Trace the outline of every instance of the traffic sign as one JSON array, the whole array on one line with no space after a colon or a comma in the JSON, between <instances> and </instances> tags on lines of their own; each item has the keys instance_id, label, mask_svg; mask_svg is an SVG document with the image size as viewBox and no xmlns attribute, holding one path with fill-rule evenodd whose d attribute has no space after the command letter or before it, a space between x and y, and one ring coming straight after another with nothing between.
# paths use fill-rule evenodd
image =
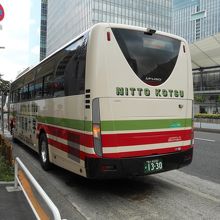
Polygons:
<instances>
[{"instance_id":1,"label":"traffic sign","mask_svg":"<svg viewBox=\"0 0 220 220\"><path fill-rule=\"evenodd\" d=\"M0 20L1 22L4 18L4 10L1 4L0 5Z\"/></svg>"}]
</instances>

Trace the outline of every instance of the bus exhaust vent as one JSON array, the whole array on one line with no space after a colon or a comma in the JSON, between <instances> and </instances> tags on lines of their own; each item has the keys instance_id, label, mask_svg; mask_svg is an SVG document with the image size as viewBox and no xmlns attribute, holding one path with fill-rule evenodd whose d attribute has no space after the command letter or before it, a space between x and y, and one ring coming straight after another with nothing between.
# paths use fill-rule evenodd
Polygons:
<instances>
[{"instance_id":1,"label":"bus exhaust vent","mask_svg":"<svg viewBox=\"0 0 220 220\"><path fill-rule=\"evenodd\" d=\"M86 89L85 98L85 107L86 109L90 109L90 89Z\"/></svg>"}]
</instances>

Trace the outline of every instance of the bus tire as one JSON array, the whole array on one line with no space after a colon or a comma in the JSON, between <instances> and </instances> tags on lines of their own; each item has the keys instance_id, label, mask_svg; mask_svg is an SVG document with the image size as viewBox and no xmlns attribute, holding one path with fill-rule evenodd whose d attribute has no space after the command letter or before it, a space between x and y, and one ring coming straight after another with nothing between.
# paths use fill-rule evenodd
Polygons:
<instances>
[{"instance_id":1,"label":"bus tire","mask_svg":"<svg viewBox=\"0 0 220 220\"><path fill-rule=\"evenodd\" d=\"M45 133L43 133L40 135L39 144L39 149L40 161L42 168L46 171L51 169L52 167L52 165L49 160L49 154L48 145L48 141Z\"/></svg>"}]
</instances>

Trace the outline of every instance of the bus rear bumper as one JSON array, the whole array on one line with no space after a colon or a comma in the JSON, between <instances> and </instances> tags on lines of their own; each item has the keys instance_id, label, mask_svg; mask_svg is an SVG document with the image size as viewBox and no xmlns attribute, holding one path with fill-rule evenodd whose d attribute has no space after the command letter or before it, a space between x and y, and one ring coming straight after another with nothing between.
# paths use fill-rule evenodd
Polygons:
<instances>
[{"instance_id":1,"label":"bus rear bumper","mask_svg":"<svg viewBox=\"0 0 220 220\"><path fill-rule=\"evenodd\" d=\"M155 155L142 157L126 158L115 159L105 158L86 158L86 170L88 178L99 178L97 179L106 178L120 178L134 176L142 176L151 174L158 173L180 168L184 166L188 165L192 162L193 152L193 148L182 152L165 154L161 155ZM146 174L145 168L146 161L154 161L159 159L163 164L163 168L159 171L155 171Z\"/></svg>"}]
</instances>

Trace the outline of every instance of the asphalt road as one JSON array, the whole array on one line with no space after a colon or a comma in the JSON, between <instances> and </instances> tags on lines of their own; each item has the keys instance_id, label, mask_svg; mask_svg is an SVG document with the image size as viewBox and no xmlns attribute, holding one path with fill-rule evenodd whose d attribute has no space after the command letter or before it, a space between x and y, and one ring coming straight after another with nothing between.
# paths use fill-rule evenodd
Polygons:
<instances>
[{"instance_id":1,"label":"asphalt road","mask_svg":"<svg viewBox=\"0 0 220 220\"><path fill-rule=\"evenodd\" d=\"M170 219L183 219L187 220L192 219L207 219L214 220L220 219L220 189L219 164L218 160L220 153L219 134L215 134L195 132L195 139L194 161L191 165L183 169L139 178L115 180L105 180L99 181L86 179L73 174L60 168L56 167L50 172L46 172L42 170L36 154L25 146L14 145L14 154L20 158L56 205L60 211L62 218L71 219L130 219L134 220L139 219Z\"/></svg>"},{"instance_id":2,"label":"asphalt road","mask_svg":"<svg viewBox=\"0 0 220 220\"><path fill-rule=\"evenodd\" d=\"M180 170L184 172L194 176L200 177L200 178L215 182L220 184L220 134L218 133L199 132L195 132L195 138L194 151L193 162L188 166Z\"/></svg>"}]
</instances>

